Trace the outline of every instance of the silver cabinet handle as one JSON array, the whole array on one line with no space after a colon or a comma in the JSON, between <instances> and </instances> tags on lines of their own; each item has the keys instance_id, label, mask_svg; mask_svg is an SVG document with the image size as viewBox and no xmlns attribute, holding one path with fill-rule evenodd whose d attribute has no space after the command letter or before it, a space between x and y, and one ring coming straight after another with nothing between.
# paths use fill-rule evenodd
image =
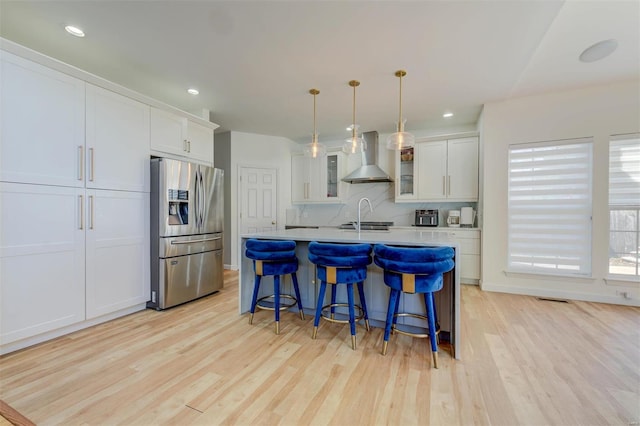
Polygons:
<instances>
[{"instance_id":1,"label":"silver cabinet handle","mask_svg":"<svg viewBox=\"0 0 640 426\"><path fill-rule=\"evenodd\" d=\"M83 146L78 146L78 165L79 163L78 170L78 180L81 181L84 179L84 151Z\"/></svg>"},{"instance_id":2,"label":"silver cabinet handle","mask_svg":"<svg viewBox=\"0 0 640 426\"><path fill-rule=\"evenodd\" d=\"M84 229L84 206L83 195L79 195L78 197L79 205L79 210L80 222L79 229L82 230Z\"/></svg>"},{"instance_id":3,"label":"silver cabinet handle","mask_svg":"<svg viewBox=\"0 0 640 426\"><path fill-rule=\"evenodd\" d=\"M216 237L212 238L208 238L196 240L182 241L171 241L170 245L180 245L196 243L208 242L213 241L219 240L223 237Z\"/></svg>"},{"instance_id":4,"label":"silver cabinet handle","mask_svg":"<svg viewBox=\"0 0 640 426\"><path fill-rule=\"evenodd\" d=\"M187 152L187 141L185 138L183 141L183 151Z\"/></svg>"},{"instance_id":5,"label":"silver cabinet handle","mask_svg":"<svg viewBox=\"0 0 640 426\"><path fill-rule=\"evenodd\" d=\"M87 197L89 198L89 200L90 218L89 229L93 230L94 228L94 196L90 195L92 196Z\"/></svg>"},{"instance_id":6,"label":"silver cabinet handle","mask_svg":"<svg viewBox=\"0 0 640 426\"><path fill-rule=\"evenodd\" d=\"M443 174L442 179L442 192L443 196L446 195L446 189L445 191L446 185L445 177Z\"/></svg>"},{"instance_id":7,"label":"silver cabinet handle","mask_svg":"<svg viewBox=\"0 0 640 426\"><path fill-rule=\"evenodd\" d=\"M451 195L451 179L449 174L448 179L448 183L447 185L448 189L448 194L446 195Z\"/></svg>"},{"instance_id":8,"label":"silver cabinet handle","mask_svg":"<svg viewBox=\"0 0 640 426\"><path fill-rule=\"evenodd\" d=\"M94 180L94 148L89 148L90 170L89 168L89 179L92 183Z\"/></svg>"},{"instance_id":9,"label":"silver cabinet handle","mask_svg":"<svg viewBox=\"0 0 640 426\"><path fill-rule=\"evenodd\" d=\"M187 152L190 153L191 151L191 141L189 140L187 140L187 148L188 148Z\"/></svg>"}]
</instances>

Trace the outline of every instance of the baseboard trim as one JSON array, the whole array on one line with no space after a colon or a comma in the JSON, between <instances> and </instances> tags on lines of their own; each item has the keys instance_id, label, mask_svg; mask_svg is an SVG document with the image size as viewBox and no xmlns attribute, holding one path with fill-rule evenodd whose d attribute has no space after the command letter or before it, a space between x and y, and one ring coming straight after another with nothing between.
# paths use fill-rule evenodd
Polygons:
<instances>
[{"instance_id":1,"label":"baseboard trim","mask_svg":"<svg viewBox=\"0 0 640 426\"><path fill-rule=\"evenodd\" d=\"M146 302L144 303L135 305L112 313L106 314L100 317L87 320L37 335L8 343L0 342L0 355L2 355L22 349L78 331L84 329L124 316L146 309Z\"/></svg>"},{"instance_id":2,"label":"baseboard trim","mask_svg":"<svg viewBox=\"0 0 640 426\"><path fill-rule=\"evenodd\" d=\"M600 295L588 293L571 292L563 290L556 290L525 287L515 287L489 283L482 281L480 287L484 291L525 295L539 297L544 297L558 299L563 299L612 304L630 306L640 307L640 300L634 299L625 299L620 296L614 296Z\"/></svg>"}]
</instances>

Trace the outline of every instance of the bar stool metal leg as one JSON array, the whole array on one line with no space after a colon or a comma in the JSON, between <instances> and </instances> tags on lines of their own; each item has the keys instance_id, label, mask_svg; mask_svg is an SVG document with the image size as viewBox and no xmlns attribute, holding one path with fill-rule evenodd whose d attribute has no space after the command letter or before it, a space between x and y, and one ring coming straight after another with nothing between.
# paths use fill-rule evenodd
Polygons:
<instances>
[{"instance_id":1,"label":"bar stool metal leg","mask_svg":"<svg viewBox=\"0 0 640 426\"><path fill-rule=\"evenodd\" d=\"M357 284L360 301L364 314L365 326L367 331L370 331L370 326L368 316L368 312L364 293L363 282L358 282Z\"/></svg>"},{"instance_id":2,"label":"bar stool metal leg","mask_svg":"<svg viewBox=\"0 0 640 426\"><path fill-rule=\"evenodd\" d=\"M314 322L314 327L312 337L312 339L316 339L318 328L319 323L321 315L324 298L326 290L326 282L322 280L319 291L317 304L315 317Z\"/></svg>"},{"instance_id":3,"label":"bar stool metal leg","mask_svg":"<svg viewBox=\"0 0 640 426\"><path fill-rule=\"evenodd\" d=\"M295 272L291 274L295 293L297 300L298 307L299 309L300 317L303 321L305 319L302 305L301 300L299 287L296 273Z\"/></svg>"},{"instance_id":4,"label":"bar stool metal leg","mask_svg":"<svg viewBox=\"0 0 640 426\"><path fill-rule=\"evenodd\" d=\"M400 292L399 290L391 289L390 294L387 312L387 315L385 327L383 347L382 354L386 355L389 337L397 309Z\"/></svg>"},{"instance_id":5,"label":"bar stool metal leg","mask_svg":"<svg viewBox=\"0 0 640 426\"><path fill-rule=\"evenodd\" d=\"M279 333L280 305L280 275L274 275L274 298L275 320L275 334L278 335Z\"/></svg>"},{"instance_id":6,"label":"bar stool metal leg","mask_svg":"<svg viewBox=\"0 0 640 426\"><path fill-rule=\"evenodd\" d=\"M355 317L354 300L353 283L348 283L347 286L348 301L349 309L349 319L351 336L352 344L352 349L355 350L356 348L356 336Z\"/></svg>"},{"instance_id":7,"label":"bar stool metal leg","mask_svg":"<svg viewBox=\"0 0 640 426\"><path fill-rule=\"evenodd\" d=\"M427 305L427 313L429 332L429 336L432 350L434 366L437 370L438 366L438 353L435 320L435 312L433 300L432 293L425 293L425 301Z\"/></svg>"},{"instance_id":8,"label":"bar stool metal leg","mask_svg":"<svg viewBox=\"0 0 640 426\"><path fill-rule=\"evenodd\" d=\"M259 287L261 279L261 276L256 274L254 282L254 287L250 312L249 324L252 324L256 307L258 294L259 292Z\"/></svg>"}]
</instances>

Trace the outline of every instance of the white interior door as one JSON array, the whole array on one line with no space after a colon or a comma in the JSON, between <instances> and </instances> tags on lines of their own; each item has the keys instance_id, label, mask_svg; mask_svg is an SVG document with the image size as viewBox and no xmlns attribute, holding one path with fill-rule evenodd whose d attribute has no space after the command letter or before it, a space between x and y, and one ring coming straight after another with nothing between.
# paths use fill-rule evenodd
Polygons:
<instances>
[{"instance_id":1,"label":"white interior door","mask_svg":"<svg viewBox=\"0 0 640 426\"><path fill-rule=\"evenodd\" d=\"M270 168L262 168L242 167L240 176L241 200L240 223L240 234L251 233L273 230L277 230L277 170Z\"/></svg>"}]
</instances>

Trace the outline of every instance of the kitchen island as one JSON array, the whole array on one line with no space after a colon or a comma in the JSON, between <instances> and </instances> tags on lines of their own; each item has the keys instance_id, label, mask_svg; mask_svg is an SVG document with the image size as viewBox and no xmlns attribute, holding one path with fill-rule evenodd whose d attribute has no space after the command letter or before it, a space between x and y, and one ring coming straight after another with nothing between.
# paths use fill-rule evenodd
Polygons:
<instances>
[{"instance_id":1,"label":"kitchen island","mask_svg":"<svg viewBox=\"0 0 640 426\"><path fill-rule=\"evenodd\" d=\"M460 285L458 255L460 246L446 234L427 230L392 229L388 231L365 231L345 230L329 227L316 229L304 228L273 231L242 235L240 247L239 302L239 313L243 314L250 310L254 279L252 261L244 256L246 240L252 238L287 240L297 241L296 254L299 260L298 278L304 312L314 316L316 305L319 283L316 277L316 267L308 259L308 243L312 241L340 243L380 243L394 245L424 247L451 246L456 253L454 269L444 275L444 285L442 290L436 293L436 308L441 331L441 340L449 341L455 358L459 359L460 337ZM382 269L373 263L367 267L367 277L364 287L370 321L373 326L384 327L388 302L389 289L384 283ZM403 295L399 311L403 312L424 313L424 301L417 295ZM286 276L280 285L284 293L293 294L290 276ZM272 286L268 284L261 286L260 297L272 293ZM404 323L408 326L420 326L411 318L399 318L399 324ZM338 299L342 295L338 291Z\"/></svg>"}]
</instances>

